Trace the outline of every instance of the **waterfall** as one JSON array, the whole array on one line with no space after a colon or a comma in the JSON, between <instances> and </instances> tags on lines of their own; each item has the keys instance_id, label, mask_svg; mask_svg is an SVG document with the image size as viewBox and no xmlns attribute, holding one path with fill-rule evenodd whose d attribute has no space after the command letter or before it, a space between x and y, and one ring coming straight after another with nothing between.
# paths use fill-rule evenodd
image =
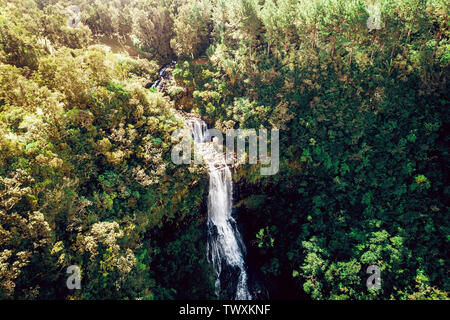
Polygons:
<instances>
[{"instance_id":1,"label":"waterfall","mask_svg":"<svg viewBox=\"0 0 450 320\"><path fill-rule=\"evenodd\" d=\"M170 74L172 73L167 70L169 67L173 67L176 63L176 61L171 61L171 62L165 65L159 70L158 75L158 79L152 84L150 88L152 88L162 90L166 82L170 80L172 75Z\"/></svg>"},{"instance_id":2,"label":"waterfall","mask_svg":"<svg viewBox=\"0 0 450 320\"><path fill-rule=\"evenodd\" d=\"M226 285L227 292L237 300L252 300L247 284L248 280L244 256L247 251L237 227L237 223L232 216L232 181L231 172L226 163L223 153L218 151L212 142L205 122L196 118L190 118L185 120L192 133L194 140L195 152L199 154L208 166L209 178L208 215L207 226L208 230L207 257L209 262L213 264L216 278L215 283L217 297ZM177 62L173 61L160 69L158 78L151 86L145 87L164 90L165 85L172 77L170 69Z\"/></svg>"},{"instance_id":3,"label":"waterfall","mask_svg":"<svg viewBox=\"0 0 450 320\"><path fill-rule=\"evenodd\" d=\"M207 132L207 125L202 121L198 119L188 119L187 123L191 130L193 135L195 146L195 152L199 152L208 166L209 178L208 215L207 225L208 229L207 258L209 262L213 264L216 275L215 288L218 296L222 288L221 279L226 272L234 274L236 279L232 279L236 284L232 291L236 300L249 300L252 298L249 292L247 284L247 275L244 257L246 250L240 234L237 227L237 223L232 216L232 181L231 172L229 168L226 164L224 155L216 150Z\"/></svg>"},{"instance_id":4,"label":"waterfall","mask_svg":"<svg viewBox=\"0 0 450 320\"><path fill-rule=\"evenodd\" d=\"M203 143L207 142L208 138L208 133L207 128L208 130L206 123L197 119L193 119L195 120L188 120L188 124L190 127L193 134L194 142L197 143Z\"/></svg>"}]
</instances>

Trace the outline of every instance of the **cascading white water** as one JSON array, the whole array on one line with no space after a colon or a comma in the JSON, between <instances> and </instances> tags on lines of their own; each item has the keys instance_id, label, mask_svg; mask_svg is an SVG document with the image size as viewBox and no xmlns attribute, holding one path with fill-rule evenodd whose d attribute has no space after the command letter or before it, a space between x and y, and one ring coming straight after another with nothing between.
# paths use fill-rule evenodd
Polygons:
<instances>
[{"instance_id":1,"label":"cascading white water","mask_svg":"<svg viewBox=\"0 0 450 320\"><path fill-rule=\"evenodd\" d=\"M209 141L211 137L209 136L207 126L205 122L196 118L191 118L186 121L193 134L195 146L195 152L198 152L203 159L208 164L209 172L208 220L207 222L208 232L207 255L209 262L213 264L216 274L216 293L218 296L222 288L220 279L223 272L223 266L227 270L233 270L234 274L238 271L238 276L232 289L234 293L234 298L238 300L250 300L252 297L248 289L247 282L247 274L244 260L245 246L238 230L236 222L232 216L232 180L230 170L226 163L223 153L217 151L213 143ZM172 61L171 63L166 65L160 70L158 79L152 84L151 88L162 90L167 82L171 79L171 73L169 67L174 66L176 62Z\"/></svg>"},{"instance_id":2,"label":"cascading white water","mask_svg":"<svg viewBox=\"0 0 450 320\"><path fill-rule=\"evenodd\" d=\"M172 67L176 64L176 61L171 61L171 63L165 65L160 69L158 74L158 78L151 86L152 89L157 89L162 90L162 89L166 82L170 80L171 76L171 72L168 72L167 68Z\"/></svg>"},{"instance_id":3,"label":"cascading white water","mask_svg":"<svg viewBox=\"0 0 450 320\"><path fill-rule=\"evenodd\" d=\"M230 169L226 164L224 155L217 151L211 142L208 141L210 137L207 133L207 125L202 121L198 119L189 119L187 123L192 131L196 146L195 151L199 152L208 165L209 169L208 223L208 235L207 254L209 261L213 264L216 274L216 294L219 294L221 288L220 277L223 270L222 266L235 269L240 273L236 284L235 299L240 300L249 300L252 298L247 287L247 274L244 260L245 246L238 230L236 222L232 216L232 179Z\"/></svg>"},{"instance_id":4,"label":"cascading white water","mask_svg":"<svg viewBox=\"0 0 450 320\"><path fill-rule=\"evenodd\" d=\"M207 142L208 137L207 126L205 122L197 119L193 119L195 120L189 120L188 122L190 127L193 134L195 144L196 143L203 143Z\"/></svg>"}]
</instances>

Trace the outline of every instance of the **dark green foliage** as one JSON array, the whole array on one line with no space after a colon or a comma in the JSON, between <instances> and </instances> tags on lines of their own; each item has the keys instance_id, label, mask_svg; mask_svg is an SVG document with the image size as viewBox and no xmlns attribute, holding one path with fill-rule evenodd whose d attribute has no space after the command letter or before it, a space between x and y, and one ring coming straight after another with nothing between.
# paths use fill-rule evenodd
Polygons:
<instances>
[{"instance_id":1,"label":"dark green foliage","mask_svg":"<svg viewBox=\"0 0 450 320\"><path fill-rule=\"evenodd\" d=\"M274 176L260 176L260 166L241 165L233 174L239 190L235 199L238 215L253 268L264 277L272 298L307 297L316 299L448 299L449 195L449 143L445 128L449 126L448 91L450 52L447 2L440 0L378 0L381 22L377 28L368 28L371 1L219 0L74 1L81 9L81 24L77 29L66 26L66 1L0 0L0 298L10 299L214 299L213 270L206 260L205 201L208 177L200 167L176 166L170 161L171 132L184 126L173 110L182 109L201 115L210 125L222 130L230 128L280 128L280 171ZM178 61L166 94L145 87L157 78L158 64L169 62L177 56ZM82 290L67 290L65 269L75 263L82 269ZM378 265L381 271L382 290L367 290L367 266ZM108 39L118 46L108 49L100 44Z\"/></svg>"}]
</instances>

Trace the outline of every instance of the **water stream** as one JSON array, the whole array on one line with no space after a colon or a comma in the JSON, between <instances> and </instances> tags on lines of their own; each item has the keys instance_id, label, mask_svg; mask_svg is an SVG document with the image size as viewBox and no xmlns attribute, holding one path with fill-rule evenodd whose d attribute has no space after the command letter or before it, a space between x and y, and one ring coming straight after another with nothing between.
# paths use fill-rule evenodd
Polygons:
<instances>
[{"instance_id":1,"label":"water stream","mask_svg":"<svg viewBox=\"0 0 450 320\"><path fill-rule=\"evenodd\" d=\"M165 84L172 78L171 71L168 70L168 68L175 66L176 62L177 61L171 61L171 62L165 65L159 70L158 75L158 79L154 82L152 83L150 87L146 87L149 89L149 88L162 90Z\"/></svg>"}]
</instances>

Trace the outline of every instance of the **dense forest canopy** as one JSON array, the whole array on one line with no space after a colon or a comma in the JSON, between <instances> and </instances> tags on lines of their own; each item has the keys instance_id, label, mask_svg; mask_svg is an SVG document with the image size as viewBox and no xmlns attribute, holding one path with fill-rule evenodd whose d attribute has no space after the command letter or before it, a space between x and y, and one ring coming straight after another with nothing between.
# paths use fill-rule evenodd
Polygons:
<instances>
[{"instance_id":1,"label":"dense forest canopy","mask_svg":"<svg viewBox=\"0 0 450 320\"><path fill-rule=\"evenodd\" d=\"M260 176L260 165L243 164L232 172L236 185L235 202L252 269L261 276L272 298L351 299L449 299L449 139L444 129L449 126L449 72L450 56L449 3L444 0L257 0L0 0L0 299L215 299L213 270L205 256L205 203L209 181L203 165L174 165L169 155L175 142L170 134L184 126L180 112L194 113L219 130L243 128L280 128L280 170L276 175ZM157 78L160 67L176 59L172 79L163 90L148 89ZM70 290L66 285L66 268L71 265L81 266L81 290ZM381 272L381 289L366 289L367 266L378 265ZM80 14L66 9L76 5Z\"/></svg>"}]
</instances>

